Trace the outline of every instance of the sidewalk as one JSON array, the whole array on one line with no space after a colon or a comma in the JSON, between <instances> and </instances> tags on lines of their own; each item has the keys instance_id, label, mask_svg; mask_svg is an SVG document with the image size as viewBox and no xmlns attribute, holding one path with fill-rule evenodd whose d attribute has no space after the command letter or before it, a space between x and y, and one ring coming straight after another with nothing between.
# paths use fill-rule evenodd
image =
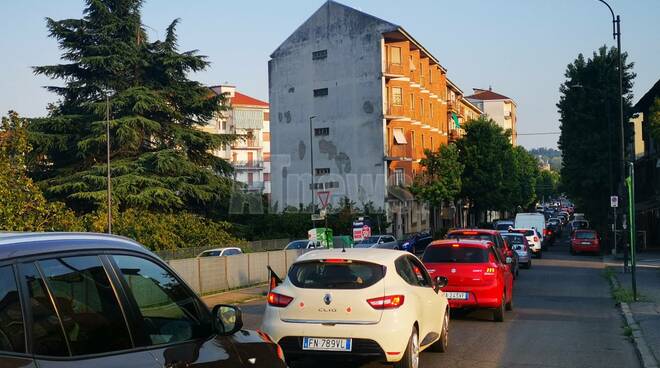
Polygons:
<instances>
[{"instance_id":1,"label":"sidewalk","mask_svg":"<svg viewBox=\"0 0 660 368\"><path fill-rule=\"evenodd\" d=\"M247 288L233 290L216 294L213 294L202 296L202 299L210 308L218 304L241 304L260 299L264 299L268 291L268 285L266 284L256 286Z\"/></svg>"},{"instance_id":2,"label":"sidewalk","mask_svg":"<svg viewBox=\"0 0 660 368\"><path fill-rule=\"evenodd\" d=\"M636 271L638 298L640 301L628 303L634 319L637 323L642 334L655 358L656 362L660 362L660 268L650 267L638 267ZM616 277L622 287L628 290L632 290L631 273L622 273L622 268L618 267L614 268Z\"/></svg>"}]
</instances>

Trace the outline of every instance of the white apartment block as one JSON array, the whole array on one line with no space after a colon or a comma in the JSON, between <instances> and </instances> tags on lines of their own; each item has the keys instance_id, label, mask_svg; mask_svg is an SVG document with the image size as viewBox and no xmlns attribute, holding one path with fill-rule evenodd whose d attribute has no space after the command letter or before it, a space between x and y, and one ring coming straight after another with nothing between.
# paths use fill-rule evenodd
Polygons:
<instances>
[{"instance_id":1,"label":"white apartment block","mask_svg":"<svg viewBox=\"0 0 660 368\"><path fill-rule=\"evenodd\" d=\"M516 146L517 124L517 106L514 100L508 97L492 91L492 88L487 89L480 89L474 88L474 94L465 98L479 108L486 115L497 123L501 127L505 130L511 130L511 143Z\"/></svg>"}]
</instances>

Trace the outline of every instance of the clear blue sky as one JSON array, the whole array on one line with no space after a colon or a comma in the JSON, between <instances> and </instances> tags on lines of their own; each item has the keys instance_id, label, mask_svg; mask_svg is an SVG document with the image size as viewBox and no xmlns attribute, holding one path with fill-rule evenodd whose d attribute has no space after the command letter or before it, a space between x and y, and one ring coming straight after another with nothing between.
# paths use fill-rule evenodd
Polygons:
<instances>
[{"instance_id":1,"label":"clear blue sky","mask_svg":"<svg viewBox=\"0 0 660 368\"><path fill-rule=\"evenodd\" d=\"M449 75L467 94L474 87L488 87L515 99L519 108L519 133L558 131L557 101L565 67L580 53L590 54L604 44L613 45L610 14L604 5L595 0L473 0L469 1L427 0L344 0L343 3L402 26L435 55L448 70ZM150 38L163 38L165 27L176 17L183 19L178 28L181 50L198 49L213 63L209 69L192 77L206 84L233 83L243 92L264 100L268 98L267 61L271 52L314 11L323 4L323 0L234 1L202 0L146 0L143 10L143 22L148 28ZM84 2L80 0L7 0L0 2L0 10L3 20L0 24L0 114L12 109L26 116L43 116L47 103L55 100L55 96L40 87L54 82L33 75L29 66L58 63L60 53L55 40L47 37L44 16L60 19L81 17ZM611 5L622 18L623 49L630 54L637 76L634 89L635 101L660 78L660 0L610 0ZM558 136L521 136L518 142L527 147L555 147Z\"/></svg>"}]
</instances>

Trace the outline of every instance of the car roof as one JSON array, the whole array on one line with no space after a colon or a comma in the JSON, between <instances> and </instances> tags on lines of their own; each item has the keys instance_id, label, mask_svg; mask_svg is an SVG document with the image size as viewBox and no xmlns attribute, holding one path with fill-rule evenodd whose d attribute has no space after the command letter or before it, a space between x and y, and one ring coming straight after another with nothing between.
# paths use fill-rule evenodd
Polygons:
<instances>
[{"instance_id":1,"label":"car roof","mask_svg":"<svg viewBox=\"0 0 660 368\"><path fill-rule=\"evenodd\" d=\"M524 237L524 234L518 233L504 232L506 233L501 233L502 236L517 236Z\"/></svg>"},{"instance_id":2,"label":"car roof","mask_svg":"<svg viewBox=\"0 0 660 368\"><path fill-rule=\"evenodd\" d=\"M240 250L240 248L236 247L221 247L223 248L219 248L209 249L202 252L202 253L214 251L221 251L229 249L236 249Z\"/></svg>"},{"instance_id":3,"label":"car roof","mask_svg":"<svg viewBox=\"0 0 660 368\"><path fill-rule=\"evenodd\" d=\"M0 260L31 256L56 252L83 250L115 250L134 251L146 254L153 255L150 251L138 243L130 239L123 237L109 234L91 233L47 232L25 232L21 233L13 232L2 232L0 235Z\"/></svg>"},{"instance_id":4,"label":"car roof","mask_svg":"<svg viewBox=\"0 0 660 368\"><path fill-rule=\"evenodd\" d=\"M499 234L499 230L489 229L456 229L448 232L448 234L458 233L471 232L476 232L481 234L485 234L494 235Z\"/></svg>"},{"instance_id":5,"label":"car roof","mask_svg":"<svg viewBox=\"0 0 660 368\"><path fill-rule=\"evenodd\" d=\"M484 249L494 245L494 243L490 241L486 240L466 239L444 239L442 240L437 240L432 242L428 247L434 246L438 246L445 245L449 246L455 244L466 245L484 248Z\"/></svg>"},{"instance_id":6,"label":"car roof","mask_svg":"<svg viewBox=\"0 0 660 368\"><path fill-rule=\"evenodd\" d=\"M355 260L381 264L389 264L398 258L403 255L412 255L408 252L388 249L360 248L346 248L345 251L340 248L337 249L324 249L309 251L300 256L295 262L298 262L334 258Z\"/></svg>"}]
</instances>

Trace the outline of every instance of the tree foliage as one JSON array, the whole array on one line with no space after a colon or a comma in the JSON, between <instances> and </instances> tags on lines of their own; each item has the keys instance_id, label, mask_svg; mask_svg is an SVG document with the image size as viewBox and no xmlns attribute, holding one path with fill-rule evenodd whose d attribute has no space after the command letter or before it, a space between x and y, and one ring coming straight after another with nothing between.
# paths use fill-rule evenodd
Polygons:
<instances>
[{"instance_id":1,"label":"tree foliage","mask_svg":"<svg viewBox=\"0 0 660 368\"><path fill-rule=\"evenodd\" d=\"M163 212L178 210L203 213L229 193L232 181L226 176L232 169L227 162L213 155L213 151L236 138L230 135L215 135L198 130L223 108L224 97L216 95L200 83L188 79L188 74L204 70L208 65L206 59L195 51L178 52L176 31L178 19L169 24L164 40L150 41L141 23L141 0L87 0L82 19L47 20L49 35L57 40L62 51L62 64L34 67L34 73L64 81L64 86L48 86L48 90L58 94L61 99L51 107L48 117L33 120L30 125L30 141L35 148L30 157L31 176L41 184L48 198L66 201L75 211L91 212L106 199L106 96L110 106L110 133L113 198L122 211L130 208Z\"/></svg>"},{"instance_id":2,"label":"tree foliage","mask_svg":"<svg viewBox=\"0 0 660 368\"><path fill-rule=\"evenodd\" d=\"M566 194L583 210L596 226L603 226L607 221L609 202L608 198L615 192L621 173L619 111L618 61L616 49L602 47L587 60L581 53L574 62L568 65L565 74L566 80L560 87L561 96L558 105L561 121L559 146L563 154L563 159L561 171L562 187ZM631 107L631 90L635 75L632 71L633 64L627 62L627 54L623 53L624 74L623 83L625 102L625 112L624 121L626 121Z\"/></svg>"},{"instance_id":3,"label":"tree foliage","mask_svg":"<svg viewBox=\"0 0 660 368\"><path fill-rule=\"evenodd\" d=\"M650 131L651 136L656 142L660 142L660 97L656 97L652 106L650 107L648 121L649 121Z\"/></svg>"},{"instance_id":4,"label":"tree foliage","mask_svg":"<svg viewBox=\"0 0 660 368\"><path fill-rule=\"evenodd\" d=\"M507 192L511 194L508 203L508 208L512 210L517 208L524 209L528 208L536 202L537 197L536 193L537 181L539 175L538 160L524 148L520 146L512 147L510 165L508 168L504 167L507 174L507 183L510 188Z\"/></svg>"},{"instance_id":5,"label":"tree foliage","mask_svg":"<svg viewBox=\"0 0 660 368\"><path fill-rule=\"evenodd\" d=\"M81 226L74 213L66 208L62 202L48 202L39 188L25 173L25 155L29 153L30 149L25 128L27 123L25 119L21 119L17 113L10 111L7 117L3 117L0 129L0 231L69 231L82 230Z\"/></svg>"},{"instance_id":6,"label":"tree foliage","mask_svg":"<svg viewBox=\"0 0 660 368\"><path fill-rule=\"evenodd\" d=\"M410 189L412 193L433 206L439 206L445 201L450 201L454 200L461 190L461 178L464 168L464 166L459 159L459 151L455 144L442 145L436 153L429 150L425 150L425 157L419 162L423 169L422 173L415 178L413 184Z\"/></svg>"},{"instance_id":7,"label":"tree foliage","mask_svg":"<svg viewBox=\"0 0 660 368\"><path fill-rule=\"evenodd\" d=\"M539 176L536 181L536 197L540 199L545 198L556 198L560 194L559 189L560 174L556 172L551 170L544 170L540 172Z\"/></svg>"}]
</instances>

